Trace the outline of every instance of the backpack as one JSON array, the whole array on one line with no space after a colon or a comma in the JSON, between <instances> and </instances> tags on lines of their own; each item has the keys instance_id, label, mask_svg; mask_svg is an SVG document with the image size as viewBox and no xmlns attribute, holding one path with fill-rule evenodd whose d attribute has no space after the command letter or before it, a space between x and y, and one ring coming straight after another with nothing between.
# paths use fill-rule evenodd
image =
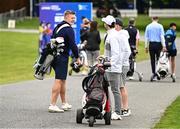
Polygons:
<instances>
[{"instance_id":1,"label":"backpack","mask_svg":"<svg viewBox=\"0 0 180 129\"><path fill-rule=\"evenodd\" d=\"M173 33L167 33L166 31L165 37L165 41L166 47L168 51L173 50L173 47L176 36L174 31L173 30L169 30Z\"/></svg>"}]
</instances>

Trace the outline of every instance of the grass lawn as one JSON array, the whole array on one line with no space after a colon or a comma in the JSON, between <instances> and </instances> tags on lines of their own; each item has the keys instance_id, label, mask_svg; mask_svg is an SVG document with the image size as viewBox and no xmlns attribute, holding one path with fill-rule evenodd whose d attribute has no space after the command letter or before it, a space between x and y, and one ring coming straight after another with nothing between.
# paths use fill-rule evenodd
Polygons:
<instances>
[{"instance_id":1,"label":"grass lawn","mask_svg":"<svg viewBox=\"0 0 180 129\"><path fill-rule=\"evenodd\" d=\"M20 21L16 23L16 28L19 29L38 29L39 23L39 18L34 18L30 19L25 19L24 21Z\"/></svg>"},{"instance_id":2,"label":"grass lawn","mask_svg":"<svg viewBox=\"0 0 180 129\"><path fill-rule=\"evenodd\" d=\"M37 56L37 51L38 35L36 34L32 34L8 32L0 32L0 57L0 84L15 82L24 80L28 80L33 79L33 69L32 67L35 60Z\"/></svg>"},{"instance_id":3,"label":"grass lawn","mask_svg":"<svg viewBox=\"0 0 180 129\"><path fill-rule=\"evenodd\" d=\"M180 96L178 96L174 102L168 107L167 108L165 112L158 123L156 124L154 128L175 128L173 129L177 128L176 129L180 128Z\"/></svg>"}]
</instances>

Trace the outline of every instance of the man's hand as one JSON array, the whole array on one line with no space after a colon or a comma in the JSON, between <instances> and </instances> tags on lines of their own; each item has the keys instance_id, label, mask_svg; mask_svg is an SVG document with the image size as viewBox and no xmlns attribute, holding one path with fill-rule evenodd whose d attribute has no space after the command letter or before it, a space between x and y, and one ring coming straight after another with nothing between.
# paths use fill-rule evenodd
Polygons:
<instances>
[{"instance_id":1,"label":"man's hand","mask_svg":"<svg viewBox=\"0 0 180 129\"><path fill-rule=\"evenodd\" d=\"M80 65L81 64L83 63L80 61L80 58L77 58L76 63Z\"/></svg>"},{"instance_id":2,"label":"man's hand","mask_svg":"<svg viewBox=\"0 0 180 129\"><path fill-rule=\"evenodd\" d=\"M162 50L163 52L167 51L166 47L163 47Z\"/></svg>"},{"instance_id":3,"label":"man's hand","mask_svg":"<svg viewBox=\"0 0 180 129\"><path fill-rule=\"evenodd\" d=\"M145 48L145 52L148 53L149 49L147 48Z\"/></svg>"}]
</instances>

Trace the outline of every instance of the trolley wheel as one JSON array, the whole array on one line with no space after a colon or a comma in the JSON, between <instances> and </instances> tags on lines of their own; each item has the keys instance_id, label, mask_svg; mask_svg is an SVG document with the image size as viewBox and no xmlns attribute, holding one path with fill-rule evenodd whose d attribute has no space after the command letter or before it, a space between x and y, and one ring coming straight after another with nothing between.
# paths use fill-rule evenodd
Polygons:
<instances>
[{"instance_id":1,"label":"trolley wheel","mask_svg":"<svg viewBox=\"0 0 180 129\"><path fill-rule=\"evenodd\" d=\"M83 109L78 109L77 111L76 118L76 122L80 124L81 122L82 124L82 119L84 118Z\"/></svg>"},{"instance_id":2,"label":"trolley wheel","mask_svg":"<svg viewBox=\"0 0 180 129\"><path fill-rule=\"evenodd\" d=\"M90 116L89 119L89 127L93 127L95 119L94 116Z\"/></svg>"},{"instance_id":3,"label":"trolley wheel","mask_svg":"<svg viewBox=\"0 0 180 129\"><path fill-rule=\"evenodd\" d=\"M73 75L72 74L72 69L70 69L69 72L69 76Z\"/></svg>"},{"instance_id":4,"label":"trolley wheel","mask_svg":"<svg viewBox=\"0 0 180 129\"><path fill-rule=\"evenodd\" d=\"M153 82L153 77L151 77L150 81Z\"/></svg>"},{"instance_id":5,"label":"trolley wheel","mask_svg":"<svg viewBox=\"0 0 180 129\"><path fill-rule=\"evenodd\" d=\"M104 115L105 125L111 125L111 112L106 112Z\"/></svg>"},{"instance_id":6,"label":"trolley wheel","mask_svg":"<svg viewBox=\"0 0 180 129\"><path fill-rule=\"evenodd\" d=\"M173 77L172 82L176 82L175 77L174 79Z\"/></svg>"},{"instance_id":7,"label":"trolley wheel","mask_svg":"<svg viewBox=\"0 0 180 129\"><path fill-rule=\"evenodd\" d=\"M142 77L141 78L140 76L139 81L142 82Z\"/></svg>"}]
</instances>

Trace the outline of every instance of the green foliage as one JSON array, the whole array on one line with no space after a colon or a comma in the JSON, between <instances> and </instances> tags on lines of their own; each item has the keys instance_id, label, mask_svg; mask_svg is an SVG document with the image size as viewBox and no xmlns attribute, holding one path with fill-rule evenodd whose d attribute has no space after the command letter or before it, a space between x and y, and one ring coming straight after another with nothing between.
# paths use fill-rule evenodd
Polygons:
<instances>
[{"instance_id":1,"label":"green foliage","mask_svg":"<svg viewBox=\"0 0 180 129\"><path fill-rule=\"evenodd\" d=\"M13 82L22 80L26 80L33 79L33 69L32 67L35 60L37 56L38 36L37 34L32 34L8 32L0 32L0 61L1 59L0 66L0 84Z\"/></svg>"},{"instance_id":2,"label":"green foliage","mask_svg":"<svg viewBox=\"0 0 180 129\"><path fill-rule=\"evenodd\" d=\"M146 26L150 23L151 23L151 18L146 15L138 15L138 17L134 19L136 19L136 27L141 31L145 31ZM179 28L180 24L180 18L159 18L159 23L161 23L163 25L165 30L167 30L169 28L169 24L172 22L175 22L177 25L177 31L180 31L180 26ZM99 28L103 28L103 22L100 20L102 19L96 18L93 19L96 20L99 24ZM128 19L130 18L122 18L124 25L125 28L128 24Z\"/></svg>"},{"instance_id":3,"label":"green foliage","mask_svg":"<svg viewBox=\"0 0 180 129\"><path fill-rule=\"evenodd\" d=\"M174 102L168 107L158 123L156 124L154 128L178 128L176 129L180 128L180 96L178 96Z\"/></svg>"}]
</instances>

